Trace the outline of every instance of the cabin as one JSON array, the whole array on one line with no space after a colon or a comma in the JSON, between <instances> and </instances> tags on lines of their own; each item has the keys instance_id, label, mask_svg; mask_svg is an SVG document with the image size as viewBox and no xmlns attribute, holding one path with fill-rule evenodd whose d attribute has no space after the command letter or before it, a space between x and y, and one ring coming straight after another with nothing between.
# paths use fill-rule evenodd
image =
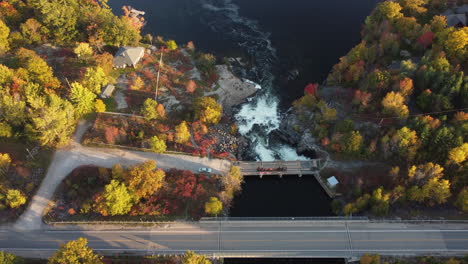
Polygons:
<instances>
[{"instance_id":1,"label":"cabin","mask_svg":"<svg viewBox=\"0 0 468 264\"><path fill-rule=\"evenodd\" d=\"M124 46L126 47L121 47L115 55L114 57L113 64L115 68L120 68L133 67L135 68L136 66L143 57L145 53L145 48L141 47L132 47Z\"/></svg>"},{"instance_id":2,"label":"cabin","mask_svg":"<svg viewBox=\"0 0 468 264\"><path fill-rule=\"evenodd\" d=\"M111 84L108 84L108 85L104 87L100 95L100 97L104 99L106 98L110 98L112 95L115 89L115 86Z\"/></svg>"},{"instance_id":3,"label":"cabin","mask_svg":"<svg viewBox=\"0 0 468 264\"><path fill-rule=\"evenodd\" d=\"M446 17L447 21L447 25L450 27L455 27L459 28L464 27L467 25L467 18L466 14L454 14L450 15L447 15Z\"/></svg>"}]
</instances>

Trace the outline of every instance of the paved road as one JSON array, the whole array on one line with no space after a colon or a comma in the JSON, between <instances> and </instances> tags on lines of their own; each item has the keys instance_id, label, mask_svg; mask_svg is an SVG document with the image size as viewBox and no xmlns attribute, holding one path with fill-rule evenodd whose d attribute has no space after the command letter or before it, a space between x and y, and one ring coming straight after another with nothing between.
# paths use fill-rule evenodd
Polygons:
<instances>
[{"instance_id":1,"label":"paved road","mask_svg":"<svg viewBox=\"0 0 468 264\"><path fill-rule=\"evenodd\" d=\"M131 166L149 160L155 160L159 168L166 169L174 168L187 170L196 171L201 167L208 167L212 168L214 173L223 173L228 171L230 166L230 162L223 160L203 158L185 155L158 154L154 153L135 151L128 151L116 149L109 149L84 147L77 143L86 129L86 125L80 125L77 130L76 137L74 141L68 149L57 150L54 156L45 178L36 194L33 198L27 209L20 217L13 227L18 229L33 230L41 229L42 223L42 214L49 202L55 190L62 180L75 168L84 165L93 165L111 168L114 164L119 163L125 166Z\"/></svg>"},{"instance_id":2,"label":"paved road","mask_svg":"<svg viewBox=\"0 0 468 264\"><path fill-rule=\"evenodd\" d=\"M273 222L207 222L187 224L175 224L171 227L134 230L62 230L57 229L27 232L7 230L0 231L0 250L4 250L25 256L38 256L47 257L62 243L81 237L88 237L89 245L97 251L104 254L120 253L125 252L142 255L153 254L172 254L192 250L209 255L230 257L356 257L366 252L390 255L427 255L431 254L454 255L468 255L468 224L420 224L349 222L323 222L289 221Z\"/></svg>"}]
</instances>

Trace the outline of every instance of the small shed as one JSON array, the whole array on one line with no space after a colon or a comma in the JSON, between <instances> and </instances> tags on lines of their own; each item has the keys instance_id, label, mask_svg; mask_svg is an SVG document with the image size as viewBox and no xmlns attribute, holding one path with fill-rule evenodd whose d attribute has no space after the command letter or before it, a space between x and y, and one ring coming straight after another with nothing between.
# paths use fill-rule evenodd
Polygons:
<instances>
[{"instance_id":1,"label":"small shed","mask_svg":"<svg viewBox=\"0 0 468 264\"><path fill-rule=\"evenodd\" d=\"M109 85L106 85L102 91L101 95L100 96L100 97L105 99L106 98L110 98L112 95L115 89L115 86L111 84L107 84Z\"/></svg>"},{"instance_id":2,"label":"small shed","mask_svg":"<svg viewBox=\"0 0 468 264\"><path fill-rule=\"evenodd\" d=\"M329 186L333 188L334 187L340 182L337 180L335 176L330 176L332 177L327 178L327 182Z\"/></svg>"}]
</instances>

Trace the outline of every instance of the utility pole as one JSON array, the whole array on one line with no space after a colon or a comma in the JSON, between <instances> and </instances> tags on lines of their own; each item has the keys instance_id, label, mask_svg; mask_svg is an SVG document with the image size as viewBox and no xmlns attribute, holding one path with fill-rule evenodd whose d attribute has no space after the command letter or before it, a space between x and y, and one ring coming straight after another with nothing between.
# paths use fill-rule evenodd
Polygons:
<instances>
[{"instance_id":1,"label":"utility pole","mask_svg":"<svg viewBox=\"0 0 468 264\"><path fill-rule=\"evenodd\" d=\"M161 67L162 65L163 54L163 50L161 50L161 53L159 62L159 66L157 75L157 79L155 95L155 100L157 103L158 93L159 83Z\"/></svg>"}]
</instances>

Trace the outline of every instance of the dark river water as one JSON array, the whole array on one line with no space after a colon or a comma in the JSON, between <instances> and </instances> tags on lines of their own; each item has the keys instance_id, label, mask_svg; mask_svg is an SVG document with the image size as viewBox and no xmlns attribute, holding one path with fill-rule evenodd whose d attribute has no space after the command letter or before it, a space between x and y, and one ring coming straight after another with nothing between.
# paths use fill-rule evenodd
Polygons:
<instances>
[{"instance_id":1,"label":"dark river water","mask_svg":"<svg viewBox=\"0 0 468 264\"><path fill-rule=\"evenodd\" d=\"M251 155L245 159L264 160L294 160L307 158L297 154L294 148L270 138L270 132L278 128L282 115L290 106L291 102L300 97L306 84L310 82L322 83L333 65L355 45L359 42L361 26L367 16L379 0L212 0L112 0L108 2L116 13L121 13L120 9L122 5L129 5L146 12L145 18L147 22L143 32L162 36L167 39L173 39L183 44L193 40L198 50L212 53L220 57L242 57L251 63L252 67L241 72L242 77L260 84L262 88L252 100L238 109L236 119L241 133L251 141ZM281 179L273 177L256 178L248 176L243 186L243 192L234 199L231 216L285 216L289 217L330 215L330 201L314 178L305 176L301 178L289 176ZM227 259L227 263L341 263L343 260L270 260Z\"/></svg>"},{"instance_id":2,"label":"dark river water","mask_svg":"<svg viewBox=\"0 0 468 264\"><path fill-rule=\"evenodd\" d=\"M239 108L236 117L240 132L251 141L252 155L246 159L267 160L294 160L307 158L297 154L294 148L270 139L269 133L279 127L282 114L289 107L291 102L301 96L305 85L310 82L323 82L332 66L355 45L359 42L361 24L379 0L287 0L112 0L108 2L116 13L121 13L120 9L122 5L129 5L146 12L145 18L147 22L143 32L162 36L167 39L173 39L183 44L193 40L198 50L213 53L219 57L229 57L240 56L251 62L252 67L241 72L242 77L260 84L262 88L253 100ZM231 212L231 216L320 216L331 215L328 198L313 177L298 178L289 176L282 179L265 177L264 179L248 177L244 183L242 193L236 197Z\"/></svg>"}]
</instances>

